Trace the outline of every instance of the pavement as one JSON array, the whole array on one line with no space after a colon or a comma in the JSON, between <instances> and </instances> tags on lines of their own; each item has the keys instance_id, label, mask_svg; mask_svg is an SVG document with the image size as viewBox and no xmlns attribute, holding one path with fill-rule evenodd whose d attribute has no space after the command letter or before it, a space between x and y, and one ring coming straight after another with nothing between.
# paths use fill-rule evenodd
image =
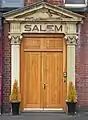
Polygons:
<instances>
[{"instance_id":1,"label":"pavement","mask_svg":"<svg viewBox=\"0 0 88 120\"><path fill-rule=\"evenodd\" d=\"M30 112L28 113L20 113L20 115L14 116L11 114L4 114L0 115L0 120L88 120L88 113L86 113L88 112L74 115L68 115L65 113L51 112Z\"/></svg>"}]
</instances>

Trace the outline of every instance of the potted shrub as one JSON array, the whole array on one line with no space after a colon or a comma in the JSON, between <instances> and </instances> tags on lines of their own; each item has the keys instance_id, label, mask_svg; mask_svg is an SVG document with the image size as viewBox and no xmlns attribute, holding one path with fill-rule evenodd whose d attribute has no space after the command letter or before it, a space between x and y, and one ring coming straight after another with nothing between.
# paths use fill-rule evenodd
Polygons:
<instances>
[{"instance_id":1,"label":"potted shrub","mask_svg":"<svg viewBox=\"0 0 88 120\"><path fill-rule=\"evenodd\" d=\"M19 115L19 111L21 98L18 86L18 84L17 80L15 80L13 86L10 96L10 100L12 108L12 114L15 115Z\"/></svg>"},{"instance_id":2,"label":"potted shrub","mask_svg":"<svg viewBox=\"0 0 88 120\"><path fill-rule=\"evenodd\" d=\"M77 94L75 86L74 86L72 81L70 81L68 87L67 99L66 102L67 106L67 110L68 114L74 115L76 112L76 108L77 98Z\"/></svg>"}]
</instances>

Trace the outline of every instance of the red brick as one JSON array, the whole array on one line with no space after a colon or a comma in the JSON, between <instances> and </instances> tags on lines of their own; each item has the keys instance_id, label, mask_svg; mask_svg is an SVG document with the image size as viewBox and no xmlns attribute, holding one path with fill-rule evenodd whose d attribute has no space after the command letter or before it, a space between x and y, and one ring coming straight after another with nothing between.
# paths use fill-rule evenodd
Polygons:
<instances>
[{"instance_id":1,"label":"red brick","mask_svg":"<svg viewBox=\"0 0 88 120\"><path fill-rule=\"evenodd\" d=\"M82 25L80 35L80 40L79 38L78 43L76 47L76 86L78 94L78 98L79 104L80 104L84 106L88 106L88 24L87 26L88 20L88 13L84 13L82 14L86 17L85 18Z\"/></svg>"},{"instance_id":2,"label":"red brick","mask_svg":"<svg viewBox=\"0 0 88 120\"><path fill-rule=\"evenodd\" d=\"M2 95L3 97L2 102L3 100L2 111L3 112L10 112L9 96L10 92L10 88L11 84L10 86L11 80L11 49L10 40L8 39L9 25L8 23L4 23L3 26L3 40L2 44L3 54L3 80L2 87L3 85L2 90L3 88L2 92L3 91Z\"/></svg>"}]
</instances>

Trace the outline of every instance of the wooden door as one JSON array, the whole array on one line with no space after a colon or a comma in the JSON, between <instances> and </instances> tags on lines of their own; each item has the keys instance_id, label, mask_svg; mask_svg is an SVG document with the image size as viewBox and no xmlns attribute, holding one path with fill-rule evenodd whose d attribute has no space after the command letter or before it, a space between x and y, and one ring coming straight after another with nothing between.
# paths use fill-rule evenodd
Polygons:
<instances>
[{"instance_id":1,"label":"wooden door","mask_svg":"<svg viewBox=\"0 0 88 120\"><path fill-rule=\"evenodd\" d=\"M24 94L24 103L23 103L25 107L26 108L30 108L28 107L33 108L40 108L40 85L41 87L40 82L41 84L40 73L41 72L40 68L41 70L40 65L40 53L38 52L25 52L24 55L24 71L23 69L24 73L23 72L24 76L24 90L23 88L24 92L23 90Z\"/></svg>"},{"instance_id":2,"label":"wooden door","mask_svg":"<svg viewBox=\"0 0 88 120\"><path fill-rule=\"evenodd\" d=\"M43 60L42 64L43 63L42 65L43 69L42 67L43 73L43 82L45 87L44 90L44 108L62 108L63 106L63 53L61 52L43 52L42 55L42 62Z\"/></svg>"},{"instance_id":3,"label":"wooden door","mask_svg":"<svg viewBox=\"0 0 88 120\"><path fill-rule=\"evenodd\" d=\"M66 57L64 53L66 52L63 46L64 46L63 38L59 38L59 36L56 36L52 35L52 37L50 37L46 35L47 36L33 36L29 38L24 38L21 45L21 88L22 100L21 105L23 109L26 108L24 109L35 108L33 109L42 108L63 108L65 103L66 89L66 84L62 81L64 81L63 74L64 70L66 70L66 62L65 57ZM44 85L45 83L45 87L44 89Z\"/></svg>"}]
</instances>

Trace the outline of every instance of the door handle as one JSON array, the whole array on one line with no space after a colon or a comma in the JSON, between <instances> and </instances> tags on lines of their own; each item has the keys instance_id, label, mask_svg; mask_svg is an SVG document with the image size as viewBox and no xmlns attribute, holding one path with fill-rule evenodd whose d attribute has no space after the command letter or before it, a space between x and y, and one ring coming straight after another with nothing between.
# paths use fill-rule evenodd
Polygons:
<instances>
[{"instance_id":1,"label":"door handle","mask_svg":"<svg viewBox=\"0 0 88 120\"><path fill-rule=\"evenodd\" d=\"M46 84L44 82L43 86L44 90L46 88Z\"/></svg>"},{"instance_id":2,"label":"door handle","mask_svg":"<svg viewBox=\"0 0 88 120\"><path fill-rule=\"evenodd\" d=\"M66 80L64 80L64 83L66 83Z\"/></svg>"}]
</instances>

